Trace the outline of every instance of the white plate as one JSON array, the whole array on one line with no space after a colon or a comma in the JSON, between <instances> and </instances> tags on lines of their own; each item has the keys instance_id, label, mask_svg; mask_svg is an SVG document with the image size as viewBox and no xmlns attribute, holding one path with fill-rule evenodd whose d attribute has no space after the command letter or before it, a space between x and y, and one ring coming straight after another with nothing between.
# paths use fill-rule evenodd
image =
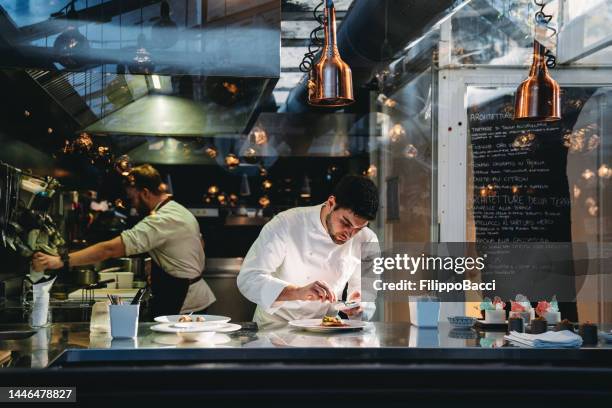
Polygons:
<instances>
[{"instance_id":1,"label":"white plate","mask_svg":"<svg viewBox=\"0 0 612 408\"><path fill-rule=\"evenodd\" d=\"M326 332L343 331L358 330L362 329L367 326L366 322L355 320L341 320L347 326L337 327L321 326L322 319L303 319L301 320L294 320L289 322L289 325L298 328L309 331L316 332Z\"/></svg>"},{"instance_id":2,"label":"white plate","mask_svg":"<svg viewBox=\"0 0 612 408\"><path fill-rule=\"evenodd\" d=\"M168 333L182 333L187 332L191 333L206 332L215 332L224 333L233 332L241 329L241 325L229 323L209 325L211 324L193 323L192 326L186 327L175 327L173 323L162 323L151 327L151 330L154 331Z\"/></svg>"},{"instance_id":3,"label":"white plate","mask_svg":"<svg viewBox=\"0 0 612 408\"><path fill-rule=\"evenodd\" d=\"M200 323L209 322L213 322L228 323L231 319L230 317L214 315L200 314L192 314L190 316L194 323L197 317L202 317L206 320ZM154 318L155 322L166 323L178 323L179 318L188 314L183 315L177 315L159 316Z\"/></svg>"}]
</instances>

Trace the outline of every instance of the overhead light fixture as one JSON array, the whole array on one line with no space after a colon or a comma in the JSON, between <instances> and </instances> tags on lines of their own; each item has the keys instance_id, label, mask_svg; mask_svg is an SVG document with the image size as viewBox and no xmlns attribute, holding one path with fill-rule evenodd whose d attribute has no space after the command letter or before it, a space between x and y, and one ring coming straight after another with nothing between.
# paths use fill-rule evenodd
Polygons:
<instances>
[{"instance_id":1,"label":"overhead light fixture","mask_svg":"<svg viewBox=\"0 0 612 408\"><path fill-rule=\"evenodd\" d=\"M85 36L81 34L77 27L73 26L69 26L54 40L54 50L60 64L66 68L73 69L81 67L89 54L90 47L89 42Z\"/></svg>"},{"instance_id":2,"label":"overhead light fixture","mask_svg":"<svg viewBox=\"0 0 612 408\"><path fill-rule=\"evenodd\" d=\"M153 85L154 89L158 89L157 90L161 89L161 81L159 75L152 75L151 78Z\"/></svg>"},{"instance_id":3,"label":"overhead light fixture","mask_svg":"<svg viewBox=\"0 0 612 408\"><path fill-rule=\"evenodd\" d=\"M322 25L314 29L310 36L312 43L300 66L300 70L310 73L307 85L308 91L308 103L315 106L330 107L341 107L346 106L354 102L352 77L351 68L342 60L337 47L336 30L336 14L333 0L323 0L322 4L318 5L314 11L315 19ZM325 41L321 44L316 34L323 29ZM313 63L316 52L322 45L321 56L317 62ZM318 14L318 10L324 3L324 14L322 20Z\"/></svg>"},{"instance_id":4,"label":"overhead light fixture","mask_svg":"<svg viewBox=\"0 0 612 408\"><path fill-rule=\"evenodd\" d=\"M528 78L519 85L515 98L515 108L514 119L524 121L557 121L561 119L561 109L560 86L549 74L548 69L556 67L556 59L539 39L537 34L549 30L557 31L548 25L553 16L544 13L545 2L540 3L534 0L534 3L541 9L535 13L536 37L533 44L533 59Z\"/></svg>"},{"instance_id":5,"label":"overhead light fixture","mask_svg":"<svg viewBox=\"0 0 612 408\"><path fill-rule=\"evenodd\" d=\"M170 7L167 1L162 1L160 7L160 16L158 21L153 24L152 32L153 40L153 45L163 49L169 48L173 46L177 43L179 36L177 25L170 17Z\"/></svg>"},{"instance_id":6,"label":"overhead light fixture","mask_svg":"<svg viewBox=\"0 0 612 408\"><path fill-rule=\"evenodd\" d=\"M137 48L136 53L132 61L128 66L129 72L136 75L151 75L154 71L155 66L153 62L150 54L145 47L145 43L146 39L144 34L140 33L137 39Z\"/></svg>"}]
</instances>

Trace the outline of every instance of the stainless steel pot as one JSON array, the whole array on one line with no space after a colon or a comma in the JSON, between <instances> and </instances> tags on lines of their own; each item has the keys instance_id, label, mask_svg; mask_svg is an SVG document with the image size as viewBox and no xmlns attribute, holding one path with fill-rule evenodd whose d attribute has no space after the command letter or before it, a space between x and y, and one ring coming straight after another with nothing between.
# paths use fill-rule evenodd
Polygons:
<instances>
[{"instance_id":1,"label":"stainless steel pot","mask_svg":"<svg viewBox=\"0 0 612 408\"><path fill-rule=\"evenodd\" d=\"M119 258L118 261L122 271L126 271L134 273L134 279L142 281L146 279L147 266L150 272L150 265L151 259L147 257L126 257L122 258Z\"/></svg>"},{"instance_id":2,"label":"stainless steel pot","mask_svg":"<svg viewBox=\"0 0 612 408\"><path fill-rule=\"evenodd\" d=\"M80 268L82 269L77 269L73 271L76 283L83 286L97 283L98 279L97 278L97 274L94 269Z\"/></svg>"}]
</instances>

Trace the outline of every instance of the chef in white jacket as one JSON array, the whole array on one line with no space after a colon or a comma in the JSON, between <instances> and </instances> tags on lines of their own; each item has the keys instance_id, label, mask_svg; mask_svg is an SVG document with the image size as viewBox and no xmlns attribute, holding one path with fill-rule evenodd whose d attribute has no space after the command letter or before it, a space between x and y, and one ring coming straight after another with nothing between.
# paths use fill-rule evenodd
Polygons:
<instances>
[{"instance_id":1,"label":"chef in white jacket","mask_svg":"<svg viewBox=\"0 0 612 408\"><path fill-rule=\"evenodd\" d=\"M332 195L321 205L294 208L278 214L265 226L247 254L237 279L238 288L244 296L257 305L253 320L261 325L286 322L294 319L323 318L331 304L341 298L344 289L348 283L347 301L361 301L361 248L363 243L377 243L377 237L368 227L368 223L375 218L378 208L378 191L373 182L366 177L349 175L344 177L337 185ZM363 307L344 311L352 318L363 317Z\"/></svg>"}]
</instances>

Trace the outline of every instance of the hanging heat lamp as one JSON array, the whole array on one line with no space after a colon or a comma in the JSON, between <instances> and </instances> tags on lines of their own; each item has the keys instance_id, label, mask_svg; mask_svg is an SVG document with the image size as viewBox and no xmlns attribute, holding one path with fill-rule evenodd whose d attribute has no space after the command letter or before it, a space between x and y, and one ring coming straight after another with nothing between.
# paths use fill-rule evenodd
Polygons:
<instances>
[{"instance_id":1,"label":"hanging heat lamp","mask_svg":"<svg viewBox=\"0 0 612 408\"><path fill-rule=\"evenodd\" d=\"M176 22L173 21L170 16L170 7L167 1L161 1L160 10L160 16L158 21L153 24L152 33L152 41L154 45L160 48L165 49L172 47L178 42L179 36L178 28Z\"/></svg>"},{"instance_id":2,"label":"hanging heat lamp","mask_svg":"<svg viewBox=\"0 0 612 408\"><path fill-rule=\"evenodd\" d=\"M515 98L515 110L514 119L524 121L557 121L561 119L561 106L560 87L556 81L549 75L548 68L554 68L556 64L555 58L551 53L538 39L534 38L533 49L533 59L528 78L519 85ZM546 4L533 0L540 9L535 16L536 31L549 29L554 30L547 25L551 21L552 15L545 15L543 10Z\"/></svg>"},{"instance_id":3,"label":"hanging heat lamp","mask_svg":"<svg viewBox=\"0 0 612 408\"><path fill-rule=\"evenodd\" d=\"M323 0L324 8L324 15L322 21L317 14L320 5L315 8L315 18L321 23L324 34L324 40L319 60L313 64L315 52L309 46L309 51L300 65L301 71L310 73L307 85L308 91L308 103L315 106L330 107L341 107L346 106L354 102L351 68L341 59L337 46L336 33L336 14L333 0ZM322 28L318 27L311 34L311 41L318 46L319 41L317 34Z\"/></svg>"},{"instance_id":4,"label":"hanging heat lamp","mask_svg":"<svg viewBox=\"0 0 612 408\"><path fill-rule=\"evenodd\" d=\"M129 72L136 75L149 75L153 73L155 66L153 62L150 54L145 47L145 43L146 39L144 34L140 33L137 39L137 48L136 53L132 61L128 66Z\"/></svg>"}]
</instances>

